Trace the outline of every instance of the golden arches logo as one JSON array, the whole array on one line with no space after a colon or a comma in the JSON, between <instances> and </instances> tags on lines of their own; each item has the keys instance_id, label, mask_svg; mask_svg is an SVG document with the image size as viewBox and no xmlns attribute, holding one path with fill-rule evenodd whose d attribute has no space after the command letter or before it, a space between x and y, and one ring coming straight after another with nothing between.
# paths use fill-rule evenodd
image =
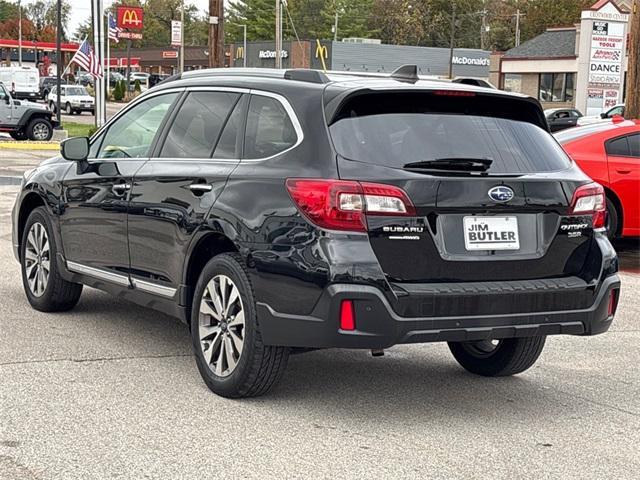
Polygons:
<instances>
[{"instance_id":1,"label":"golden arches logo","mask_svg":"<svg viewBox=\"0 0 640 480\"><path fill-rule=\"evenodd\" d=\"M245 55L244 48L245 47L237 47L235 51L235 59L240 59L244 58L244 53Z\"/></svg>"},{"instance_id":2,"label":"golden arches logo","mask_svg":"<svg viewBox=\"0 0 640 480\"><path fill-rule=\"evenodd\" d=\"M327 69L325 60L328 58L328 50L326 46L321 44L319 39L317 39L316 44L315 57L320 59L321 63L322 63L323 69L326 73Z\"/></svg>"},{"instance_id":3,"label":"golden arches logo","mask_svg":"<svg viewBox=\"0 0 640 480\"><path fill-rule=\"evenodd\" d=\"M137 27L141 25L142 21L139 18L136 10L131 9L127 10L123 13L122 22L123 26L133 26Z\"/></svg>"}]
</instances>

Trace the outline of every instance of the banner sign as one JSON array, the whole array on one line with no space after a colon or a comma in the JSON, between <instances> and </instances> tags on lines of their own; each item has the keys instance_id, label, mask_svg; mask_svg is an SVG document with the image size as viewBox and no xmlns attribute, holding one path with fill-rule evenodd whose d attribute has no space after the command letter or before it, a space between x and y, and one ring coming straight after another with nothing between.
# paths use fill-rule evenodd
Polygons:
<instances>
[{"instance_id":1,"label":"banner sign","mask_svg":"<svg viewBox=\"0 0 640 480\"><path fill-rule=\"evenodd\" d=\"M162 51L162 58L165 59L174 59L178 58L178 52L174 50L171 50L167 51Z\"/></svg>"},{"instance_id":2,"label":"banner sign","mask_svg":"<svg viewBox=\"0 0 640 480\"><path fill-rule=\"evenodd\" d=\"M625 39L625 24L620 22L602 21L594 21L591 34L591 42L588 78L587 115L597 114L612 107L621 101L622 94L624 49Z\"/></svg>"},{"instance_id":3,"label":"banner sign","mask_svg":"<svg viewBox=\"0 0 640 480\"><path fill-rule=\"evenodd\" d=\"M141 30L143 27L143 17L144 13L143 8L139 7L117 6L117 26L124 29L130 29ZM120 38L126 38L125 36Z\"/></svg>"},{"instance_id":4,"label":"banner sign","mask_svg":"<svg viewBox=\"0 0 640 480\"><path fill-rule=\"evenodd\" d=\"M171 46L180 46L182 43L182 26L181 22L176 20L171 20Z\"/></svg>"},{"instance_id":5,"label":"banner sign","mask_svg":"<svg viewBox=\"0 0 640 480\"><path fill-rule=\"evenodd\" d=\"M122 39L137 40L141 40L143 37L143 33L133 32L122 31L118 33L118 38Z\"/></svg>"}]
</instances>

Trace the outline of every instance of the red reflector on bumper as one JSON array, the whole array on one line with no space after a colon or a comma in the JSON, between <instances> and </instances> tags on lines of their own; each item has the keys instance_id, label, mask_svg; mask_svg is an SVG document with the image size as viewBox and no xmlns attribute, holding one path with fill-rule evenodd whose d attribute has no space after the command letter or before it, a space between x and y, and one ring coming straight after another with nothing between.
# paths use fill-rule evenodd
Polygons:
<instances>
[{"instance_id":1,"label":"red reflector on bumper","mask_svg":"<svg viewBox=\"0 0 640 480\"><path fill-rule=\"evenodd\" d=\"M615 289L610 291L610 294L608 308L608 316L613 316L615 313L617 309L618 298L618 294L619 290Z\"/></svg>"},{"instance_id":2,"label":"red reflector on bumper","mask_svg":"<svg viewBox=\"0 0 640 480\"><path fill-rule=\"evenodd\" d=\"M353 300L342 300L341 304L340 313L340 329L345 330L355 330L355 317L353 304Z\"/></svg>"}]
</instances>

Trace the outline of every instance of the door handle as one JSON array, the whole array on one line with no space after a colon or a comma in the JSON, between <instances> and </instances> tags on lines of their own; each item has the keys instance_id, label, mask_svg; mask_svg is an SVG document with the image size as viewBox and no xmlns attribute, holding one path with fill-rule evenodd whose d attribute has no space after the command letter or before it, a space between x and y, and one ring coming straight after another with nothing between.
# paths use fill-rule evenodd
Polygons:
<instances>
[{"instance_id":1,"label":"door handle","mask_svg":"<svg viewBox=\"0 0 640 480\"><path fill-rule=\"evenodd\" d=\"M120 183L112 186L112 190L116 195L121 196L131 188L131 184L125 183Z\"/></svg>"},{"instance_id":2,"label":"door handle","mask_svg":"<svg viewBox=\"0 0 640 480\"><path fill-rule=\"evenodd\" d=\"M624 174L628 174L632 171L630 170L617 170L617 173Z\"/></svg>"},{"instance_id":3,"label":"door handle","mask_svg":"<svg viewBox=\"0 0 640 480\"><path fill-rule=\"evenodd\" d=\"M190 190L195 193L199 193L201 194L206 192L210 192L212 189L212 185L208 184L192 184L188 186Z\"/></svg>"}]
</instances>

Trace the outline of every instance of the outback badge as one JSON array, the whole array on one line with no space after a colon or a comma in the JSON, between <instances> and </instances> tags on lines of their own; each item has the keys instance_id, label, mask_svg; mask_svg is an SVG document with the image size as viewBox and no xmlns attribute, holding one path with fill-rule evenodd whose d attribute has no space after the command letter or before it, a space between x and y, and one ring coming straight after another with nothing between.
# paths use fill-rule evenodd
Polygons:
<instances>
[{"instance_id":1,"label":"outback badge","mask_svg":"<svg viewBox=\"0 0 640 480\"><path fill-rule=\"evenodd\" d=\"M489 197L494 201L499 203L503 203L512 200L514 196L514 192L511 188L507 186L502 185L491 188L488 192Z\"/></svg>"}]
</instances>

